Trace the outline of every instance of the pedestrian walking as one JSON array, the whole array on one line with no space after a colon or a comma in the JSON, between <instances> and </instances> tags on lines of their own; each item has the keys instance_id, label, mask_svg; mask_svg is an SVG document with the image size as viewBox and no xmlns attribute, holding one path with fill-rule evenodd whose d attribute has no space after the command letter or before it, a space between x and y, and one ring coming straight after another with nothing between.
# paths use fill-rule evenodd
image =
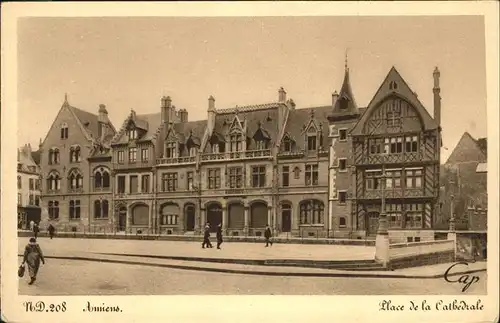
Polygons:
<instances>
[{"instance_id":1,"label":"pedestrian walking","mask_svg":"<svg viewBox=\"0 0 500 323\"><path fill-rule=\"evenodd\" d=\"M48 232L51 240L52 238L53 240L53 238L55 231L55 227L51 224L49 224L48 228Z\"/></svg>"},{"instance_id":2,"label":"pedestrian walking","mask_svg":"<svg viewBox=\"0 0 500 323\"><path fill-rule=\"evenodd\" d=\"M37 223L35 223L33 227L34 238L36 239L38 236L39 231L40 231L39 227Z\"/></svg>"},{"instance_id":3,"label":"pedestrian walking","mask_svg":"<svg viewBox=\"0 0 500 323\"><path fill-rule=\"evenodd\" d=\"M206 246L207 248L211 248L213 247L210 241L210 225L211 224L207 223L204 229L204 237L202 245L203 250Z\"/></svg>"},{"instance_id":4,"label":"pedestrian walking","mask_svg":"<svg viewBox=\"0 0 500 323\"><path fill-rule=\"evenodd\" d=\"M268 226L270 225L266 225L266 229L264 235L266 244L265 247L272 246L273 243L271 239L272 237L272 232L270 227Z\"/></svg>"},{"instance_id":5,"label":"pedestrian walking","mask_svg":"<svg viewBox=\"0 0 500 323\"><path fill-rule=\"evenodd\" d=\"M217 228L216 239L217 237L217 249L221 249L220 247L223 242L222 225L223 224L219 224Z\"/></svg>"},{"instance_id":6,"label":"pedestrian walking","mask_svg":"<svg viewBox=\"0 0 500 323\"><path fill-rule=\"evenodd\" d=\"M36 280L37 276L40 266L40 262L45 264L44 257L42 251L35 238L30 238L29 243L26 245L24 253L23 261L22 265L27 263L30 280L29 285L32 285Z\"/></svg>"}]
</instances>

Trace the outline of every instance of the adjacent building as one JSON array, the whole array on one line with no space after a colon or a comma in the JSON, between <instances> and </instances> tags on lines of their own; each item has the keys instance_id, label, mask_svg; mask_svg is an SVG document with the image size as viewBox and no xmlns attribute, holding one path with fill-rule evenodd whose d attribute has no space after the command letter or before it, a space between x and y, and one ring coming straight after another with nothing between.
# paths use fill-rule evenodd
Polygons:
<instances>
[{"instance_id":1,"label":"adjacent building","mask_svg":"<svg viewBox=\"0 0 500 323\"><path fill-rule=\"evenodd\" d=\"M110 123L104 106L100 106L98 116L73 107L66 100L42 146L42 164L44 199L47 220L74 227L89 225L96 230L111 230L168 234L199 234L208 222L214 231L220 223L226 235L237 236L246 235L261 236L268 224L280 236L367 238L374 236L378 227L378 216L383 212L388 214L391 239L395 241L416 241L430 239L439 202L439 165L441 140L439 70L434 71L434 116L430 115L396 69L392 68L367 107L358 107L350 80L347 63L340 91L333 94L331 104L299 109L283 88L279 88L276 100L248 105L218 108L214 96L208 97L205 120L189 121L187 109L177 109L169 96L161 97L157 113L141 114L132 110L117 132ZM74 151L78 151L78 158L71 157ZM78 200L78 212L73 210Z\"/></svg>"},{"instance_id":2,"label":"adjacent building","mask_svg":"<svg viewBox=\"0 0 500 323\"><path fill-rule=\"evenodd\" d=\"M40 168L36 161L39 152L33 152L30 143L17 150L17 191L18 189L17 201L18 229L29 229L30 222L39 223L41 220L41 206Z\"/></svg>"},{"instance_id":3,"label":"adjacent building","mask_svg":"<svg viewBox=\"0 0 500 323\"><path fill-rule=\"evenodd\" d=\"M98 110L98 114L94 114L70 105L66 96L64 102L59 111L45 138L40 145L40 157L42 197L42 228L50 222L60 230L74 230L81 231L93 224L105 222L111 218L109 210L102 210L101 215L105 215L108 219L103 220L101 216L96 217L94 206L97 200L108 201L108 206L112 193L110 183L105 181L111 174L110 163L95 157L99 154L104 153L108 147L107 143L114 135L116 131L109 120L105 106L101 105ZM96 190L96 178L101 178L102 182Z\"/></svg>"},{"instance_id":4,"label":"adjacent building","mask_svg":"<svg viewBox=\"0 0 500 323\"><path fill-rule=\"evenodd\" d=\"M442 186L441 205L442 205L440 217L436 224L436 228L448 230L448 222L453 211L455 218L455 225L457 230L486 230L487 214L487 175L486 171L487 155L487 138L474 139L468 132L465 132L450 155L446 162L442 167L442 173L441 180Z\"/></svg>"}]
</instances>

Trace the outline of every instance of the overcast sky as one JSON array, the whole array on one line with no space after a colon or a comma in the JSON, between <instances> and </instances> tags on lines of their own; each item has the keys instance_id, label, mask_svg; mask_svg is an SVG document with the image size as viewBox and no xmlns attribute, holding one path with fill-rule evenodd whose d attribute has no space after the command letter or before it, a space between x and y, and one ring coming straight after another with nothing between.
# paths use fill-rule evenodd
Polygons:
<instances>
[{"instance_id":1,"label":"overcast sky","mask_svg":"<svg viewBox=\"0 0 500 323\"><path fill-rule=\"evenodd\" d=\"M119 128L132 108L139 113L159 112L161 95L170 95L177 108L187 108L190 120L206 119L207 100L210 95L215 96L217 109L242 105L277 101L279 87L283 86L298 108L331 104L331 92L340 89L344 72L344 58L347 47L354 96L359 106L366 106L392 66L396 67L432 115L433 111L432 90L433 83L432 72L436 65L441 70L442 120L444 143L443 160L445 160L464 132L469 131L475 138L486 136L486 98L484 25L482 17L309 17L219 18L23 18L19 20L18 41L19 145L30 142L36 148L40 138L44 138L63 102L65 92L73 106L96 113L99 104L105 103L114 126Z\"/></svg>"}]
</instances>

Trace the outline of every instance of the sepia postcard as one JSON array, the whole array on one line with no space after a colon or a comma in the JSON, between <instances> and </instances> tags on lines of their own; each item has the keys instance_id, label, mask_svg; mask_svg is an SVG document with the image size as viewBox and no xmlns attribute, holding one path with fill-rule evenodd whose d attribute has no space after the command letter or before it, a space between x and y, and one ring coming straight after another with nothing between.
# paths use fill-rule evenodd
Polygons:
<instances>
[{"instance_id":1,"label":"sepia postcard","mask_svg":"<svg viewBox=\"0 0 500 323\"><path fill-rule=\"evenodd\" d=\"M197 322L202 321L269 322L498 322L498 246L499 6L497 2L199 2L9 3L2 5L1 186L1 322Z\"/></svg>"}]
</instances>

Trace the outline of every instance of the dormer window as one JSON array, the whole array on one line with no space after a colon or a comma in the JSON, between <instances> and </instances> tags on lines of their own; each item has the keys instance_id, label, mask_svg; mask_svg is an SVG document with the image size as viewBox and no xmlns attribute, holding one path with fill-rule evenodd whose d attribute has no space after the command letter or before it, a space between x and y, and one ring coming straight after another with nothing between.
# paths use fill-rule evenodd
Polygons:
<instances>
[{"instance_id":1,"label":"dormer window","mask_svg":"<svg viewBox=\"0 0 500 323\"><path fill-rule=\"evenodd\" d=\"M317 136L315 135L308 135L307 138L307 150L310 151L315 151L317 148Z\"/></svg>"},{"instance_id":2,"label":"dormer window","mask_svg":"<svg viewBox=\"0 0 500 323\"><path fill-rule=\"evenodd\" d=\"M256 141L256 149L259 150L263 150L268 148L268 142L265 140L259 140L261 141Z\"/></svg>"},{"instance_id":3,"label":"dormer window","mask_svg":"<svg viewBox=\"0 0 500 323\"><path fill-rule=\"evenodd\" d=\"M230 135L230 152L237 152L242 151L242 135L240 134L232 134L234 135Z\"/></svg>"},{"instance_id":4,"label":"dormer window","mask_svg":"<svg viewBox=\"0 0 500 323\"><path fill-rule=\"evenodd\" d=\"M217 154L215 153L219 153L220 149L219 151L219 144L215 143L217 144L213 144L211 145L212 153Z\"/></svg>"},{"instance_id":5,"label":"dormer window","mask_svg":"<svg viewBox=\"0 0 500 323\"><path fill-rule=\"evenodd\" d=\"M340 98L340 109L342 110L346 110L348 107L348 100L346 98L342 98L341 100Z\"/></svg>"},{"instance_id":6,"label":"dormer window","mask_svg":"<svg viewBox=\"0 0 500 323\"><path fill-rule=\"evenodd\" d=\"M196 156L197 148L198 147L191 147L189 150L189 156L192 157Z\"/></svg>"},{"instance_id":7,"label":"dormer window","mask_svg":"<svg viewBox=\"0 0 500 323\"><path fill-rule=\"evenodd\" d=\"M138 133L137 129L130 129L132 130L128 130L128 135L127 133L129 140L137 140L138 138Z\"/></svg>"},{"instance_id":8,"label":"dormer window","mask_svg":"<svg viewBox=\"0 0 500 323\"><path fill-rule=\"evenodd\" d=\"M286 152L291 152L293 148L293 141L289 138L288 137L283 140L283 151Z\"/></svg>"},{"instance_id":9,"label":"dormer window","mask_svg":"<svg viewBox=\"0 0 500 323\"><path fill-rule=\"evenodd\" d=\"M177 155L177 144L174 142L168 142L167 144L166 142L165 153L165 157L168 158L175 158Z\"/></svg>"}]
</instances>

